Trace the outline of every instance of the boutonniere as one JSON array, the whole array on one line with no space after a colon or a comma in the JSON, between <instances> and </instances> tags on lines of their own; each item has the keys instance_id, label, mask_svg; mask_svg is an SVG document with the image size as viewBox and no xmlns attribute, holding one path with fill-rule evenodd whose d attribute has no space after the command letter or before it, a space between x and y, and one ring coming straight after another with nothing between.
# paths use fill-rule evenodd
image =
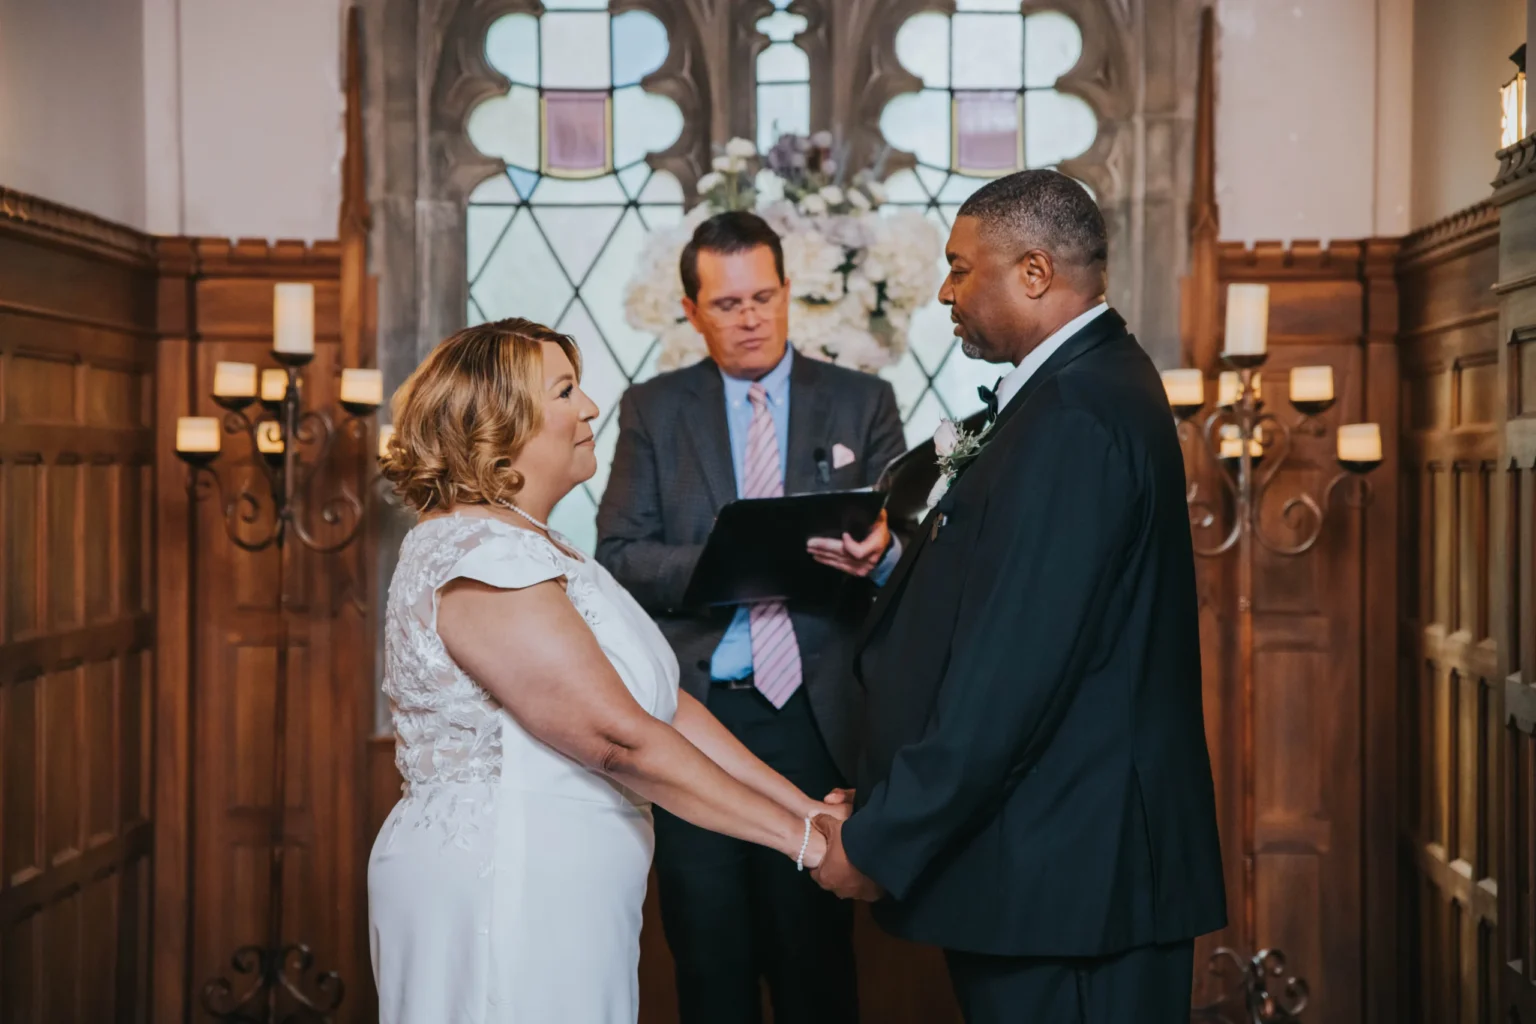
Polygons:
<instances>
[{"instance_id":1,"label":"boutonniere","mask_svg":"<svg viewBox=\"0 0 1536 1024\"><path fill-rule=\"evenodd\" d=\"M986 445L992 425L991 421L979 432L971 433L958 423L948 419L942 419L933 437L938 466L941 474L929 496L928 504L931 508L947 491L957 477L981 452Z\"/></svg>"}]
</instances>

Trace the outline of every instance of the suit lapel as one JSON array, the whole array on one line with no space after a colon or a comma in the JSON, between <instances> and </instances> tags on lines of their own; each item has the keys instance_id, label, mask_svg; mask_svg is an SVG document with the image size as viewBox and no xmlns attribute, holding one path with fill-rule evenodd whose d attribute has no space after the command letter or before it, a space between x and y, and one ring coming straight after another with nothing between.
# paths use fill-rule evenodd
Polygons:
<instances>
[{"instance_id":1,"label":"suit lapel","mask_svg":"<svg viewBox=\"0 0 1536 1024\"><path fill-rule=\"evenodd\" d=\"M1103 313L1066 342L1033 374L1020 390L1000 412L990 431L995 438L1044 382L1054 376L1073 361L1107 341L1125 334L1125 321L1111 308ZM853 648L856 676L858 659L869 639L897 598L917 559L933 533L932 521L935 515L944 515L949 503L942 498L923 520L916 537L879 593L865 619ZM978 459L986 457L984 449Z\"/></svg>"},{"instance_id":2,"label":"suit lapel","mask_svg":"<svg viewBox=\"0 0 1536 1024\"><path fill-rule=\"evenodd\" d=\"M793 358L790 374L790 414L785 465L785 493L791 495L817 490L815 449L826 441L830 419L830 397L822 384L820 368L815 361L797 352Z\"/></svg>"},{"instance_id":3,"label":"suit lapel","mask_svg":"<svg viewBox=\"0 0 1536 1024\"><path fill-rule=\"evenodd\" d=\"M707 358L692 369L694 401L687 403L682 413L687 428L685 432L699 459L703 476L716 512L738 496L729 443L729 430L725 409L724 388L717 365Z\"/></svg>"}]
</instances>

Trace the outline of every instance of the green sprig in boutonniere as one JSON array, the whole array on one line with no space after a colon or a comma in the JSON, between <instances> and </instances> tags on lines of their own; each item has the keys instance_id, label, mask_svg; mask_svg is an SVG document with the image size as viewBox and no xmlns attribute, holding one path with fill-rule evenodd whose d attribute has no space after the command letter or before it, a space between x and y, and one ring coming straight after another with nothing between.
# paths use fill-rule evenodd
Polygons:
<instances>
[{"instance_id":1,"label":"green sprig in boutonniere","mask_svg":"<svg viewBox=\"0 0 1536 1024\"><path fill-rule=\"evenodd\" d=\"M930 508L941 499L958 476L983 450L993 423L989 422L979 432L973 433L957 422L947 419L942 419L933 437L937 463L941 474L929 496L927 504Z\"/></svg>"}]
</instances>

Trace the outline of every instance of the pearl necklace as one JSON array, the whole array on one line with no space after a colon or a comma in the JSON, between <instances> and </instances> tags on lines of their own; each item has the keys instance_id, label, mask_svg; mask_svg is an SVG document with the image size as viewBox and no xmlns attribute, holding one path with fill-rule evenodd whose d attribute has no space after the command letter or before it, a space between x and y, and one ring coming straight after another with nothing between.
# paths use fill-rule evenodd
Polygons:
<instances>
[{"instance_id":1,"label":"pearl necklace","mask_svg":"<svg viewBox=\"0 0 1536 1024\"><path fill-rule=\"evenodd\" d=\"M547 524L534 517L514 504L505 500L497 499L499 504L520 516L548 535L554 533Z\"/></svg>"}]
</instances>

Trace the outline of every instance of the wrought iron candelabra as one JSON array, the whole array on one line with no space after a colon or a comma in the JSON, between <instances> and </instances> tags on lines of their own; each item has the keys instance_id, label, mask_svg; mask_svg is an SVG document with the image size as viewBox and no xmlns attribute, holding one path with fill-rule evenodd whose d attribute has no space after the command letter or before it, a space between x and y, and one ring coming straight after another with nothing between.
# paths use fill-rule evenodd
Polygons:
<instances>
[{"instance_id":1,"label":"wrought iron candelabra","mask_svg":"<svg viewBox=\"0 0 1536 1024\"><path fill-rule=\"evenodd\" d=\"M1287 496L1277 518L1290 529L1290 536L1275 536L1267 530L1260 509L1292 452L1294 436L1325 437L1328 429L1320 417L1335 404L1331 366L1297 367L1290 372L1290 402L1301 418L1292 426L1264 407L1258 372L1267 359L1268 288L1263 285L1233 285L1229 288L1225 360L1230 369L1219 377L1217 404L1197 426L1195 419L1205 407L1205 380L1200 369L1166 371L1163 375L1181 441L1201 451L1216 465L1217 496L1204 494L1198 477L1188 484L1186 494L1198 557L1216 558L1237 552L1237 610L1243 755L1242 806L1244 937L1248 949L1256 949L1255 821L1253 576L1256 550L1260 547L1277 556L1300 557L1315 548L1337 497L1350 507L1364 508L1373 496L1367 475L1382 462L1380 426L1371 422L1337 427L1338 472L1328 480L1317 497L1303 489ZM1218 541L1203 543L1201 537L1223 522L1221 491L1230 505L1230 525Z\"/></svg>"},{"instance_id":2,"label":"wrought iron candelabra","mask_svg":"<svg viewBox=\"0 0 1536 1024\"><path fill-rule=\"evenodd\" d=\"M195 501L216 495L225 532L232 544L250 553L276 549L278 562L278 627L273 719L268 885L264 944L240 946L229 958L234 980L224 975L208 981L201 992L202 1008L215 1019L233 1024L326 1021L343 1000L344 985L337 971L316 971L316 957L306 943L285 941L283 930L284 853L287 800L287 724L290 659L287 546L294 541L316 554L332 554L347 548L362 532L371 488L360 496L340 479L325 498L317 502L313 493L341 430L360 441L367 436L367 421L380 403L382 386L378 370L344 370L340 404L349 417L339 428L325 411L303 409L303 369L313 358L312 291L284 301L284 290L309 286L279 285L275 358L282 368L264 371L258 395L254 364L218 363L213 398L225 411L222 417L183 417L178 421L177 454L189 467L188 487ZM220 434L247 437L258 470L256 481L229 491L213 463L220 453ZM294 303L308 304L309 316L284 319ZM261 408L254 416L246 411L259 400Z\"/></svg>"}]
</instances>

